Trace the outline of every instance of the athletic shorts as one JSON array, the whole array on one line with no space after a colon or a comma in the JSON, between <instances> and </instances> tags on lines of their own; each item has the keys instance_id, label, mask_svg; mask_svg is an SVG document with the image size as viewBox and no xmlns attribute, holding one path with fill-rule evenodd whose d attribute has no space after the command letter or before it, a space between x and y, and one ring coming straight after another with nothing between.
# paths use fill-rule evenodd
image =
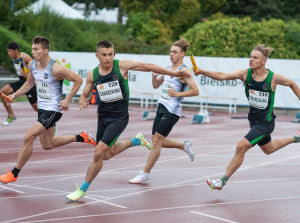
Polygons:
<instances>
[{"instance_id":1,"label":"athletic shorts","mask_svg":"<svg viewBox=\"0 0 300 223\"><path fill-rule=\"evenodd\" d=\"M258 124L250 123L251 130L248 133L245 137L250 143L253 146L257 144L260 146L262 146L270 142L271 140L271 134L273 131L275 127L275 122L273 121L269 123L262 123Z\"/></svg>"},{"instance_id":2,"label":"athletic shorts","mask_svg":"<svg viewBox=\"0 0 300 223\"><path fill-rule=\"evenodd\" d=\"M41 123L46 129L48 129L52 127L56 126L56 122L59 121L62 116L63 113L58 112L54 111L50 111L41 109L38 109L38 119L37 121Z\"/></svg>"},{"instance_id":3,"label":"athletic shorts","mask_svg":"<svg viewBox=\"0 0 300 223\"><path fill-rule=\"evenodd\" d=\"M153 125L152 131L152 135L155 135L155 131L156 132L166 137L168 136L172 129L175 124L176 124L180 117L179 116L169 112L165 106L159 103L158 106L155 118Z\"/></svg>"},{"instance_id":4,"label":"athletic shorts","mask_svg":"<svg viewBox=\"0 0 300 223\"><path fill-rule=\"evenodd\" d=\"M100 117L98 114L98 123L96 140L98 145L99 140L100 141L101 141L110 147L115 143L121 134L125 129L128 123L129 119L129 115L128 114L124 117L117 118L107 117Z\"/></svg>"},{"instance_id":5,"label":"athletic shorts","mask_svg":"<svg viewBox=\"0 0 300 223\"><path fill-rule=\"evenodd\" d=\"M29 104L35 104L37 101L37 92L36 85L34 85L34 87L30 89L27 93L25 93L27 97L29 102L31 103ZM20 80L16 82L10 83L9 84L12 88L14 92L15 92L22 87L25 82L25 81L20 79Z\"/></svg>"}]
</instances>

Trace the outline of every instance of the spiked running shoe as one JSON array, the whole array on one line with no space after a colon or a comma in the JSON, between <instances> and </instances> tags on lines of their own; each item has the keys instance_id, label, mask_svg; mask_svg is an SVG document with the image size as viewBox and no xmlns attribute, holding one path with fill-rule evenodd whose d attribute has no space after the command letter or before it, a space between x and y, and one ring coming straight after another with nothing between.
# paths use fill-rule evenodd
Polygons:
<instances>
[{"instance_id":1,"label":"spiked running shoe","mask_svg":"<svg viewBox=\"0 0 300 223\"><path fill-rule=\"evenodd\" d=\"M300 131L298 131L298 133L294 136L294 140L296 143L300 142Z\"/></svg>"},{"instance_id":2,"label":"spiked running shoe","mask_svg":"<svg viewBox=\"0 0 300 223\"><path fill-rule=\"evenodd\" d=\"M10 124L15 121L16 121L16 116L12 117L14 118L10 118L8 117L6 121L2 123L2 126L6 126Z\"/></svg>"},{"instance_id":3,"label":"spiked running shoe","mask_svg":"<svg viewBox=\"0 0 300 223\"><path fill-rule=\"evenodd\" d=\"M141 144L139 145L146 146L148 150L151 150L152 149L152 145L151 145L150 141L149 141L146 139L144 137L142 133L139 133L134 137L140 139L141 140Z\"/></svg>"},{"instance_id":4,"label":"spiked running shoe","mask_svg":"<svg viewBox=\"0 0 300 223\"><path fill-rule=\"evenodd\" d=\"M68 194L66 197L67 199L73 202L76 202L77 201L82 197L86 195L86 192L83 192L78 185L77 183L76 186L77 190L72 193Z\"/></svg>"},{"instance_id":5,"label":"spiked running shoe","mask_svg":"<svg viewBox=\"0 0 300 223\"><path fill-rule=\"evenodd\" d=\"M185 143L184 141L185 146L184 150L189 156L191 161L194 161L194 154L192 150L192 145L190 141L186 141Z\"/></svg>"},{"instance_id":6,"label":"spiked running shoe","mask_svg":"<svg viewBox=\"0 0 300 223\"><path fill-rule=\"evenodd\" d=\"M7 170L7 174L3 175L0 176L0 181L5 184L12 182L15 182L16 181L18 177L15 178L11 171L8 169Z\"/></svg>"},{"instance_id":7,"label":"spiked running shoe","mask_svg":"<svg viewBox=\"0 0 300 223\"><path fill-rule=\"evenodd\" d=\"M83 137L85 143L91 144L95 146L96 146L96 142L92 135L87 133L87 132L84 131L80 133L80 136Z\"/></svg>"},{"instance_id":8,"label":"spiked running shoe","mask_svg":"<svg viewBox=\"0 0 300 223\"><path fill-rule=\"evenodd\" d=\"M146 181L150 179L150 173L146 173L142 171L140 171L138 175L134 178L130 180L129 179L129 183L134 184L139 184Z\"/></svg>"},{"instance_id":9,"label":"spiked running shoe","mask_svg":"<svg viewBox=\"0 0 300 223\"><path fill-rule=\"evenodd\" d=\"M213 189L221 190L223 187L222 181L220 179L216 180L207 179L206 181L209 186Z\"/></svg>"}]
</instances>

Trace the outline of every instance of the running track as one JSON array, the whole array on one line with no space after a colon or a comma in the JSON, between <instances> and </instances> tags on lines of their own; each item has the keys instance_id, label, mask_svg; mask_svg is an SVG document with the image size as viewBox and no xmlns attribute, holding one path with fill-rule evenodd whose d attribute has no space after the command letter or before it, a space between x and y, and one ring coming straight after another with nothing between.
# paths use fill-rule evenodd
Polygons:
<instances>
[{"instance_id":1,"label":"running track","mask_svg":"<svg viewBox=\"0 0 300 223\"><path fill-rule=\"evenodd\" d=\"M49 151L43 151L37 139L34 145L34 152L31 158L20 174L18 181L12 184L0 184L0 222L7 222L106 222L121 223L198 222L218 223L229 222L258 222L271 223L300 222L300 196L298 192L300 187L300 151L299 144L292 144L271 155L267 156L256 146L247 153L243 165L232 177L222 191L211 190L206 184L205 180L210 177L214 178L222 176L234 153L236 144L249 130L247 119L231 119L227 113L214 112L210 124L194 125L189 124L196 111L184 110L183 114L187 118L181 118L169 136L180 141L191 140L196 157L192 163L184 152L174 149L163 149L160 158L151 173L151 179L146 183L139 185L132 185L128 183L144 166L149 152L143 147L133 147L104 163L102 171L93 182L86 196L76 203L68 202L64 195L74 191L76 183L82 183L93 154L93 145L74 143ZM26 101L12 104L18 121L6 127L0 126L0 174L5 173L5 168L13 169L26 130L36 121L36 115ZM95 136L96 130L96 106L90 106L88 110L79 112L76 104L72 104L70 110L64 114L58 125L58 135L78 134L81 130L87 130ZM143 109L135 106L130 106L130 122L119 140L131 139L140 130L148 139L151 135L152 121L141 121ZM278 116L273 138L291 136L299 130L299 124L291 123L292 116ZM1 105L0 110L1 122L7 117ZM236 114L241 117L246 114Z\"/></svg>"}]
</instances>

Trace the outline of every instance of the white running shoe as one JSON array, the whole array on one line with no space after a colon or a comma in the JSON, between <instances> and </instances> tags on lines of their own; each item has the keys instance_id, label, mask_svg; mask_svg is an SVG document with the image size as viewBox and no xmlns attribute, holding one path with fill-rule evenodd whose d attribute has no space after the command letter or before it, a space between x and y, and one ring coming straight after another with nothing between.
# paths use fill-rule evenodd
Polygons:
<instances>
[{"instance_id":1,"label":"white running shoe","mask_svg":"<svg viewBox=\"0 0 300 223\"><path fill-rule=\"evenodd\" d=\"M134 184L139 184L146 181L150 179L150 173L145 173L142 171L140 171L138 175L134 178L130 180L129 179L129 183Z\"/></svg>"},{"instance_id":2,"label":"white running shoe","mask_svg":"<svg viewBox=\"0 0 300 223\"><path fill-rule=\"evenodd\" d=\"M194 161L194 154L192 150L192 145L190 141L186 141L184 142L185 146L184 150L189 156L191 161Z\"/></svg>"},{"instance_id":3,"label":"white running shoe","mask_svg":"<svg viewBox=\"0 0 300 223\"><path fill-rule=\"evenodd\" d=\"M15 121L16 121L16 116L12 117L14 118L10 118L8 117L6 121L1 124L4 126L6 126L10 124Z\"/></svg>"},{"instance_id":4,"label":"white running shoe","mask_svg":"<svg viewBox=\"0 0 300 223\"><path fill-rule=\"evenodd\" d=\"M206 181L209 186L213 189L221 190L223 188L222 181L220 179L216 180L207 179Z\"/></svg>"}]
</instances>

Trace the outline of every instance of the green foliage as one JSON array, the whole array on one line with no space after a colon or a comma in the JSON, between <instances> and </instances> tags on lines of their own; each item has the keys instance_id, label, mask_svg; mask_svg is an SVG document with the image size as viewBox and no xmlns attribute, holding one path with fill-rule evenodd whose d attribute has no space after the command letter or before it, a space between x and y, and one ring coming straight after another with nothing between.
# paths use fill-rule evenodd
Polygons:
<instances>
[{"instance_id":1,"label":"green foliage","mask_svg":"<svg viewBox=\"0 0 300 223\"><path fill-rule=\"evenodd\" d=\"M18 43L21 52L23 52L23 51L30 55L31 51L31 44L27 42L23 39L21 35L15 32L10 31L5 27L0 25L0 37L1 35L0 48L1 51L0 56L0 64L1 64L12 71L14 71L13 63L7 54L7 45L9 42L14 41Z\"/></svg>"},{"instance_id":2,"label":"green foliage","mask_svg":"<svg viewBox=\"0 0 300 223\"><path fill-rule=\"evenodd\" d=\"M270 56L274 58L299 59L300 58L299 41L300 29L299 24L293 23L287 25L284 21L276 19L272 19L268 21L264 20L260 22L252 22L250 17L240 19L236 18L220 19L197 24L187 31L182 37L186 38L191 43L190 50L194 55L201 56L228 57L248 57L251 51L255 45L261 43L272 47L276 50Z\"/></svg>"}]
</instances>

